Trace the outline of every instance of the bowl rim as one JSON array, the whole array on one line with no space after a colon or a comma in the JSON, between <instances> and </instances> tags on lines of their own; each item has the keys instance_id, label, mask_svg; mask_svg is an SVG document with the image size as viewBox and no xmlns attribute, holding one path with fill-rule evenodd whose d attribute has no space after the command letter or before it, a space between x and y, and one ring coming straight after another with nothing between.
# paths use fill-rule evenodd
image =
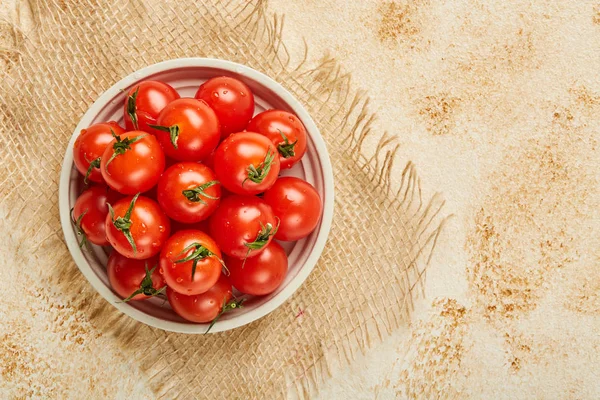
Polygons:
<instances>
[{"instance_id":1,"label":"bowl rim","mask_svg":"<svg viewBox=\"0 0 600 400\"><path fill-rule=\"evenodd\" d=\"M291 108L304 124L310 137L313 142L322 168L321 172L323 180L323 211L320 229L310 254L295 276L282 291L261 305L245 313L226 320L217 321L210 332L215 333L229 330L246 325L272 312L294 294L305 281L314 268L324 248L331 228L334 208L334 183L332 166L324 139L314 121L301 103L283 86L265 74L245 65L226 60L210 58L192 57L166 60L141 68L124 77L102 93L81 118L72 135L67 146L61 170L59 188L59 210L62 229L68 249L80 271L96 291L110 304L133 319L156 328L179 333L200 334L206 331L208 324L196 324L165 320L148 314L123 302L96 274L83 255L83 251L79 246L71 221L69 197L71 174L73 166L73 154L72 149L79 132L124 88L129 87L136 82L158 73L176 69L203 67L219 69L249 78L275 93Z\"/></svg>"}]
</instances>

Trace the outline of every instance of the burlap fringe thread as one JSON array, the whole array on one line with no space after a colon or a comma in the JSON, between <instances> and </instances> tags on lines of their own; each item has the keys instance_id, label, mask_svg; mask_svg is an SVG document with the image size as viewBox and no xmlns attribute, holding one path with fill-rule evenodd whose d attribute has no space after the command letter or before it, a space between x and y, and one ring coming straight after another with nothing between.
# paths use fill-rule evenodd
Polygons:
<instances>
[{"instance_id":1,"label":"burlap fringe thread","mask_svg":"<svg viewBox=\"0 0 600 400\"><path fill-rule=\"evenodd\" d=\"M393 248L369 248L378 243L377 237L370 241L371 230L364 230L365 237L349 238L354 246L366 247L359 253L372 262L366 267L377 268L396 259L398 276L389 278L388 288L374 290L371 298L337 299L336 293L328 293L332 302L363 301L357 309L336 305L336 312L354 324L347 332L322 337L318 348L302 345L303 334L296 337L300 356L288 369L243 378L244 368L234 372L240 382L214 389L213 396L234 398L271 398L277 391L282 398L292 394L305 399L316 393L320 385L334 370L351 362L357 355L377 343L408 321L413 305L413 297L420 288L438 238L447 219L442 216L443 201L438 194L424 201L415 166L409 161L401 171L397 159L399 151L398 138L387 133L381 134L373 154L367 154L364 144L374 139L373 122L376 116L369 110L367 92L353 90L350 78L333 57L326 57L310 69L308 46L304 50L304 57L296 66L292 66L291 55L282 39L284 17L265 13L265 0L234 7L229 4L218 8L234 10L221 16L214 7L205 6L209 13L203 16L221 24L214 49L224 46L236 49L225 55L211 50L205 56L218 56L246 63L270 75L284 84L306 105L322 129L330 150L337 180L356 179L365 184L363 193L342 193L353 198L340 198L338 193L336 217L343 227L352 227L350 234L361 230L344 211L354 202L375 201L357 212L369 214L358 220L368 225L370 219L394 225L413 247L404 257ZM165 348L171 346L175 355L180 342L187 346L216 344L207 338L189 339L148 328L119 313L92 290L72 262L64 263L69 257L63 242L57 253L56 272L50 276L49 287L56 286L72 297L74 303L104 335L113 335L122 349L136 349L139 336L150 336L160 344L143 352L133 350L157 395L166 398L200 396L185 379L197 379L166 362L149 361L165 359ZM93 17L93 11L102 1L31 1L27 2L37 29L26 39L17 23L5 24L3 33L13 38L13 45L0 47L0 56L5 60L4 89L20 84L18 70L35 51L36 35L44 36L48 27L44 27L45 18L60 6L72 18ZM14 184L31 191L40 190L33 184L14 181L14 157L26 155L24 150L12 150L2 147L0 172L5 178L1 186L2 206L6 207L18 198ZM13 111L19 106L18 93L0 92L0 118L3 137L11 137L12 132L23 132L26 122ZM49 234L33 228L18 238L19 246L31 246L32 236L36 241L36 247L51 246L51 240L62 237L56 208L47 224L52 228ZM259 333L261 321L233 333L221 334L219 348L233 338ZM146 3L124 6L129 15L157 12L161 5ZM324 264L317 267L307 285L322 285L318 270L340 262L326 250ZM300 306L310 309L312 304L302 295L296 295L285 306L292 310ZM16 212L9 212L7 220L0 226L3 231L25 213L23 208ZM337 327L326 315L313 315L323 325ZM89 99L75 99L80 114L89 104ZM183 373L183 388L167 378ZM50 172L51 181L47 185L58 185L58 170ZM349 268L363 268L353 264L351 250L345 260ZM158 61L155 56L140 57L141 64ZM192 56L185 47L170 56ZM53 161L60 162L64 147L60 147ZM66 144L70 130L60 132ZM50 195L57 201L57 189L53 187ZM334 236L327 248L340 243ZM273 380L272 385L260 380L270 376ZM370 251L382 253L374 256L363 254ZM140 66L128 65L123 70L127 71ZM334 229L331 235L345 235ZM66 128L75 127L75 119ZM230 21L240 22L229 28ZM353 278L358 279L362 276L355 272ZM271 369L268 363L260 368ZM114 15L124 11L117 8ZM364 229L378 229L366 225ZM371 195L378 190L382 195ZM342 313L356 314L349 317ZM246 385L242 390L235 387ZM337 285L346 285L347 280Z\"/></svg>"}]
</instances>

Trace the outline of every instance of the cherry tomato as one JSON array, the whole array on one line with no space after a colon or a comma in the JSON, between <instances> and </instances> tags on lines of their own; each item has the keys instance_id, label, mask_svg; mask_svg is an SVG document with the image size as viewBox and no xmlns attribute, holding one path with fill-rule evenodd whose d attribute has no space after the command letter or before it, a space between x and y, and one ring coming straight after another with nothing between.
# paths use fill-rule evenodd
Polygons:
<instances>
[{"instance_id":1,"label":"cherry tomato","mask_svg":"<svg viewBox=\"0 0 600 400\"><path fill-rule=\"evenodd\" d=\"M209 156L202 160L202 163L214 171L214 156L216 149L215 147L215 151L211 152Z\"/></svg>"},{"instance_id":2,"label":"cherry tomato","mask_svg":"<svg viewBox=\"0 0 600 400\"><path fill-rule=\"evenodd\" d=\"M216 282L221 274L223 264L221 251L213 239L205 233L198 230L184 230L176 233L169 238L160 254L160 268L164 278L170 288L180 293L188 295L194 295L203 293L210 289Z\"/></svg>"},{"instance_id":3,"label":"cherry tomato","mask_svg":"<svg viewBox=\"0 0 600 400\"><path fill-rule=\"evenodd\" d=\"M279 218L280 223L279 228L275 236L278 240L289 241L296 241L309 235L316 227L320 219L322 211L322 203L319 194L313 186L304 180L294 177L282 177L277 180L271 189L265 192L263 199L266 203L270 205L276 217Z\"/></svg>"},{"instance_id":4,"label":"cherry tomato","mask_svg":"<svg viewBox=\"0 0 600 400\"><path fill-rule=\"evenodd\" d=\"M132 131L116 137L110 145L106 148L102 157L100 166L103 178L110 187L123 194L133 194L150 190L158 182L165 166L165 156L159 144L153 135L140 131Z\"/></svg>"},{"instance_id":5,"label":"cherry tomato","mask_svg":"<svg viewBox=\"0 0 600 400\"><path fill-rule=\"evenodd\" d=\"M246 84L234 78L222 76L210 79L201 85L194 98L204 100L214 110L221 124L221 132L223 138L232 133L243 131L250 120L254 112L254 96Z\"/></svg>"},{"instance_id":6,"label":"cherry tomato","mask_svg":"<svg viewBox=\"0 0 600 400\"><path fill-rule=\"evenodd\" d=\"M266 136L276 147L278 151L282 170L290 168L302 158L306 151L307 143L307 134L305 128L299 118L291 113L280 110L267 110L255 116L248 125L247 130L251 132L256 132Z\"/></svg>"},{"instance_id":7,"label":"cherry tomato","mask_svg":"<svg viewBox=\"0 0 600 400\"><path fill-rule=\"evenodd\" d=\"M107 239L116 251L129 258L138 259L146 259L158 254L169 236L170 230L170 221L156 202L144 196L137 195L126 197L116 202L107 216L105 222Z\"/></svg>"},{"instance_id":8,"label":"cherry tomato","mask_svg":"<svg viewBox=\"0 0 600 400\"><path fill-rule=\"evenodd\" d=\"M183 318L189 321L199 323L205 323L216 319L223 309L223 306L228 304L232 297L232 287L230 281L223 275L220 276L216 283L204 293L196 295L185 295L177 292L169 287L167 289L167 297L171 306L175 312Z\"/></svg>"},{"instance_id":9,"label":"cherry tomato","mask_svg":"<svg viewBox=\"0 0 600 400\"><path fill-rule=\"evenodd\" d=\"M127 131L139 130L151 133L152 129L148 126L156 123L159 113L171 102L180 98L176 90L168 84L158 81L144 81L134 85L129 91L124 106L124 120Z\"/></svg>"},{"instance_id":10,"label":"cherry tomato","mask_svg":"<svg viewBox=\"0 0 600 400\"><path fill-rule=\"evenodd\" d=\"M174 159L182 161L199 161L209 156L219 143L220 137L220 126L216 114L204 101L188 98L182 98L169 103L161 112L156 123L151 126L166 155Z\"/></svg>"},{"instance_id":11,"label":"cherry tomato","mask_svg":"<svg viewBox=\"0 0 600 400\"><path fill-rule=\"evenodd\" d=\"M191 162L183 162L174 165L166 170L159 181L157 193L158 202L167 215L174 220L186 223L194 223L206 219L218 206L221 193L220 185L211 169L202 164Z\"/></svg>"},{"instance_id":12,"label":"cherry tomato","mask_svg":"<svg viewBox=\"0 0 600 400\"><path fill-rule=\"evenodd\" d=\"M257 197L249 196L232 195L222 199L221 204L209 220L210 234L224 253L234 258L243 259L258 255L271 240L277 229L276 219L270 207L264 201Z\"/></svg>"},{"instance_id":13,"label":"cherry tomato","mask_svg":"<svg viewBox=\"0 0 600 400\"><path fill-rule=\"evenodd\" d=\"M208 234L209 230L208 219L201 221L196 223L188 224L180 222L175 220L171 220L171 234L184 230L199 230L203 232Z\"/></svg>"},{"instance_id":14,"label":"cherry tomato","mask_svg":"<svg viewBox=\"0 0 600 400\"><path fill-rule=\"evenodd\" d=\"M158 260L156 256L146 260L141 260L129 259L114 250L109 257L107 265L107 273L111 286L115 292L125 299L124 301L135 300L144 300L162 293L166 290L166 285L163 278L158 271Z\"/></svg>"},{"instance_id":15,"label":"cherry tomato","mask_svg":"<svg viewBox=\"0 0 600 400\"><path fill-rule=\"evenodd\" d=\"M215 172L219 181L228 190L237 194L258 194L270 188L276 180L280 170L280 164L276 149L269 139L262 135L250 132L242 132L231 135L220 144L215 153L214 160Z\"/></svg>"},{"instance_id":16,"label":"cherry tomato","mask_svg":"<svg viewBox=\"0 0 600 400\"><path fill-rule=\"evenodd\" d=\"M117 135L121 135L125 132L115 121L95 124L86 129L83 129L75 142L73 151L74 159L74 163L79 172L86 177L86 184L88 179L94 182L105 182L100 171L100 159L108 145L114 140L111 130Z\"/></svg>"},{"instance_id":17,"label":"cherry tomato","mask_svg":"<svg viewBox=\"0 0 600 400\"><path fill-rule=\"evenodd\" d=\"M120 196L106 186L102 185L93 186L82 193L76 200L72 213L72 219L79 231L78 234L83 237L80 243L82 247L87 239L94 244L101 246L106 246L109 244L106 238L105 221L109 211L107 203L111 203L117 201Z\"/></svg>"},{"instance_id":18,"label":"cherry tomato","mask_svg":"<svg viewBox=\"0 0 600 400\"><path fill-rule=\"evenodd\" d=\"M254 295L265 295L273 292L281 285L287 273L288 267L288 261L287 256L283 248L277 242L271 241L260 254L245 261L233 258L226 258L225 262L230 272L229 278L234 287L243 293Z\"/></svg>"}]
</instances>

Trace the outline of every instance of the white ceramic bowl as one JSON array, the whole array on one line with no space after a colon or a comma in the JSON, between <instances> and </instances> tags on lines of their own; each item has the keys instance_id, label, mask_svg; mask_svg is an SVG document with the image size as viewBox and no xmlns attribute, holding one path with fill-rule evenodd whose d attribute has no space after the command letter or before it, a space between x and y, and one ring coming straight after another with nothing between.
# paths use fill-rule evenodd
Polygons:
<instances>
[{"instance_id":1,"label":"white ceramic bowl","mask_svg":"<svg viewBox=\"0 0 600 400\"><path fill-rule=\"evenodd\" d=\"M267 296L257 297L248 296L243 308L224 314L211 329L213 333L232 329L249 323L268 314L279 306L297 290L309 275L321 254L329 233L333 214L334 192L332 168L324 141L314 122L301 104L282 86L267 76L246 66L223 60L199 58L185 58L166 61L143 68L122 79L101 95L83 116L75 130L68 144L61 172L59 194L60 217L67 245L79 269L91 284L108 302L127 315L143 323L165 330L184 333L203 333L207 330L208 324L196 324L187 322L174 313L166 301L156 298L144 301L120 302L121 298L110 287L105 267L109 249L92 245L92 251L79 249L75 228L70 219L70 212L81 189L81 178L73 163L73 145L81 130L95 123L114 120L123 125L123 103L125 99L124 90L143 80L159 80L170 84L184 97L193 97L200 84L211 77L225 75L237 78L245 82L255 94L256 113L272 108L286 110L298 116L306 128L308 135L307 151L301 162L283 174L301 177L315 186L323 202L323 216L316 230L308 237L295 243L281 243L287 251L289 260L289 271L282 285L273 293Z\"/></svg>"}]
</instances>

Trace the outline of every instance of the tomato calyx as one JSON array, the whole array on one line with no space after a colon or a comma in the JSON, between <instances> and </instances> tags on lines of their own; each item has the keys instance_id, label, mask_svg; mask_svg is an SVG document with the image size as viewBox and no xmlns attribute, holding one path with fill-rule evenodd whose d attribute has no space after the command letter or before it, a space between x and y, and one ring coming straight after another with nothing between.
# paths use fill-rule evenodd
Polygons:
<instances>
[{"instance_id":1,"label":"tomato calyx","mask_svg":"<svg viewBox=\"0 0 600 400\"><path fill-rule=\"evenodd\" d=\"M194 249L191 254L181 259L174 261L174 263L181 263L191 261L193 260L192 266L191 279L193 280L194 278L198 262L204 259L209 257L213 257L217 259L222 266L228 271L222 259L220 258L214 253L204 246L199 243L195 242L188 246L180 253L177 255L182 255L189 251L189 250Z\"/></svg>"},{"instance_id":2,"label":"tomato calyx","mask_svg":"<svg viewBox=\"0 0 600 400\"><path fill-rule=\"evenodd\" d=\"M298 141L299 140L297 140L292 143L290 143L288 138L279 128L278 130L279 132L284 141L284 142L279 144L277 147L279 153L285 158L289 158L295 156L295 153L294 148Z\"/></svg>"},{"instance_id":3,"label":"tomato calyx","mask_svg":"<svg viewBox=\"0 0 600 400\"><path fill-rule=\"evenodd\" d=\"M139 129L137 116L136 111L136 102L139 91L139 85L134 92L133 94L128 96L127 105L127 112L131 120L133 125L136 130Z\"/></svg>"},{"instance_id":4,"label":"tomato calyx","mask_svg":"<svg viewBox=\"0 0 600 400\"><path fill-rule=\"evenodd\" d=\"M100 166L101 161L101 157L99 157L90 162L90 164L86 172L86 174L84 178L84 184L87 185L88 185L89 181L89 177L94 168L99 168Z\"/></svg>"},{"instance_id":5,"label":"tomato calyx","mask_svg":"<svg viewBox=\"0 0 600 400\"><path fill-rule=\"evenodd\" d=\"M242 308L243 304L246 299L242 298L243 299L235 299L227 303L224 303L222 309L216 317L211 322L211 323L208 328L205 332L204 334L207 334L222 315L227 312L230 311L234 310L238 308Z\"/></svg>"},{"instance_id":6,"label":"tomato calyx","mask_svg":"<svg viewBox=\"0 0 600 400\"><path fill-rule=\"evenodd\" d=\"M124 216L115 218L114 211L111 205L107 203L113 224L118 231L122 232L131 246L133 250L134 254L137 253L137 248L130 231L130 229L132 222L130 219L135 203L140 194L141 193L137 193L132 199L128 208Z\"/></svg>"},{"instance_id":7,"label":"tomato calyx","mask_svg":"<svg viewBox=\"0 0 600 400\"><path fill-rule=\"evenodd\" d=\"M147 134L144 134L133 137L128 137L123 139L118 135L115 134L114 130L111 129L111 133L113 137L114 137L116 141L113 145L113 155L109 159L106 164L106 169L108 166L117 156L125 153L126 151L131 149L131 145L147 136Z\"/></svg>"},{"instance_id":8,"label":"tomato calyx","mask_svg":"<svg viewBox=\"0 0 600 400\"><path fill-rule=\"evenodd\" d=\"M246 181L250 180L255 183L260 184L268 174L275 156L275 153L269 148L265 156L264 160L257 166L252 165L248 166L247 171L247 177L242 183L242 187Z\"/></svg>"},{"instance_id":9,"label":"tomato calyx","mask_svg":"<svg viewBox=\"0 0 600 400\"><path fill-rule=\"evenodd\" d=\"M276 234L279 227L279 220L276 227L273 227L271 223L264 225L260 222L261 229L258 233L256 238L252 243L243 243L248 249L245 257L242 264L242 269L244 266L246 261L252 250L260 250L268 243L270 238Z\"/></svg>"},{"instance_id":10,"label":"tomato calyx","mask_svg":"<svg viewBox=\"0 0 600 400\"><path fill-rule=\"evenodd\" d=\"M143 294L150 297L153 297L163 293L166 289L166 285L159 289L158 290L154 288L152 279L152 275L157 268L158 264L154 266L151 270L148 270L148 266L146 261L145 266L146 273L140 284L139 288L121 302L127 302L139 294Z\"/></svg>"},{"instance_id":11,"label":"tomato calyx","mask_svg":"<svg viewBox=\"0 0 600 400\"><path fill-rule=\"evenodd\" d=\"M169 126L153 125L149 125L149 127L162 131L167 132L170 134L170 140L172 144L175 149L178 149L177 141L178 141L180 130L179 126L177 124Z\"/></svg>"},{"instance_id":12,"label":"tomato calyx","mask_svg":"<svg viewBox=\"0 0 600 400\"><path fill-rule=\"evenodd\" d=\"M81 249L85 245L87 245L88 241L87 237L81 226L81 223L83 218L86 214L88 212L87 208L76 220L74 217L74 208L71 208L70 213L72 223L74 224L77 230L77 236L81 237L81 241L77 243Z\"/></svg>"},{"instance_id":13,"label":"tomato calyx","mask_svg":"<svg viewBox=\"0 0 600 400\"><path fill-rule=\"evenodd\" d=\"M192 189L188 189L181 192L189 201L194 202L199 202L205 205L207 205L206 201L200 196L203 196L212 200L216 200L220 198L216 197L206 194L205 191L208 188L215 185L220 184L220 182L216 180L211 181L198 186Z\"/></svg>"}]
</instances>

